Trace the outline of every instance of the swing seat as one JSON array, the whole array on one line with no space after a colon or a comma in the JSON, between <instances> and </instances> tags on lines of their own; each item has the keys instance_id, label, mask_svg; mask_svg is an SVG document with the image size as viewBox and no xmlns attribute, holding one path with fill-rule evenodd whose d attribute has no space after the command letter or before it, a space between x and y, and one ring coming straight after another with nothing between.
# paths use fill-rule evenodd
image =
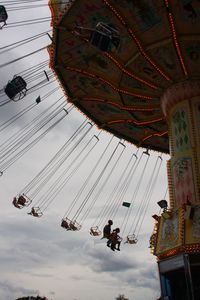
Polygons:
<instances>
[{"instance_id":1,"label":"swing seat","mask_svg":"<svg viewBox=\"0 0 200 300\"><path fill-rule=\"evenodd\" d=\"M43 216L43 214L40 208L38 207L32 207L31 210L30 214L29 212L28 214L33 216L39 218Z\"/></svg>"},{"instance_id":2,"label":"swing seat","mask_svg":"<svg viewBox=\"0 0 200 300\"><path fill-rule=\"evenodd\" d=\"M105 239L109 239L111 235L111 233L103 232L103 236L102 239L107 238Z\"/></svg>"},{"instance_id":3,"label":"swing seat","mask_svg":"<svg viewBox=\"0 0 200 300\"><path fill-rule=\"evenodd\" d=\"M89 28L86 28L78 26L75 27L75 34L85 39L93 46L104 52L111 52L113 47L114 46L117 50L120 44L120 37L118 31L110 25L100 22L93 29Z\"/></svg>"},{"instance_id":4,"label":"swing seat","mask_svg":"<svg viewBox=\"0 0 200 300\"><path fill-rule=\"evenodd\" d=\"M12 202L15 207L19 209L22 209L23 207L27 207L31 204L32 200L27 197L23 194L24 195L19 195L18 197L14 197L13 202Z\"/></svg>"},{"instance_id":5,"label":"swing seat","mask_svg":"<svg viewBox=\"0 0 200 300\"><path fill-rule=\"evenodd\" d=\"M118 242L116 243L121 243L123 239L123 238L118 235L114 235L112 232L109 238L108 238L111 242L115 243Z\"/></svg>"},{"instance_id":6,"label":"swing seat","mask_svg":"<svg viewBox=\"0 0 200 300\"><path fill-rule=\"evenodd\" d=\"M10 81L9 81L4 90L6 94L10 99L14 101L18 101L24 97L25 97L27 91L26 87L27 85L24 79L20 76L14 76L12 80Z\"/></svg>"},{"instance_id":7,"label":"swing seat","mask_svg":"<svg viewBox=\"0 0 200 300\"><path fill-rule=\"evenodd\" d=\"M98 22L100 23L97 23L96 28L99 32L112 36L119 36L119 34L118 30L117 30L113 27L112 26L102 22Z\"/></svg>"},{"instance_id":8,"label":"swing seat","mask_svg":"<svg viewBox=\"0 0 200 300\"><path fill-rule=\"evenodd\" d=\"M75 221L70 221L69 226L70 229L68 230L75 231L79 231L81 229L81 225L79 224Z\"/></svg>"},{"instance_id":9,"label":"swing seat","mask_svg":"<svg viewBox=\"0 0 200 300\"><path fill-rule=\"evenodd\" d=\"M93 32L92 30L89 40L90 44L95 47L104 52L110 52L111 50L112 41L111 37L107 35L96 30L94 30Z\"/></svg>"},{"instance_id":10,"label":"swing seat","mask_svg":"<svg viewBox=\"0 0 200 300\"><path fill-rule=\"evenodd\" d=\"M100 49L101 51L106 52L111 52L113 44L117 50L118 49L120 42L120 38L119 33L116 29L109 25L102 22L99 22L96 26L95 30L91 33L89 40L90 43L94 46Z\"/></svg>"},{"instance_id":11,"label":"swing seat","mask_svg":"<svg viewBox=\"0 0 200 300\"><path fill-rule=\"evenodd\" d=\"M90 234L93 236L100 236L102 232L99 230L98 226L94 227L91 227L90 230Z\"/></svg>"},{"instance_id":12,"label":"swing seat","mask_svg":"<svg viewBox=\"0 0 200 300\"><path fill-rule=\"evenodd\" d=\"M127 243L130 244L136 244L138 241L134 234L132 235L128 235L127 238Z\"/></svg>"},{"instance_id":13,"label":"swing seat","mask_svg":"<svg viewBox=\"0 0 200 300\"><path fill-rule=\"evenodd\" d=\"M24 206L27 207L31 204L32 200L27 197L26 195L22 194L23 195L19 195L18 198L18 202L19 204Z\"/></svg>"},{"instance_id":14,"label":"swing seat","mask_svg":"<svg viewBox=\"0 0 200 300\"><path fill-rule=\"evenodd\" d=\"M118 242L122 242L123 238L122 237L118 237L117 240Z\"/></svg>"},{"instance_id":15,"label":"swing seat","mask_svg":"<svg viewBox=\"0 0 200 300\"><path fill-rule=\"evenodd\" d=\"M64 219L62 219L61 223L61 227L62 227L67 230L70 230L69 223L68 219L66 218Z\"/></svg>"},{"instance_id":16,"label":"swing seat","mask_svg":"<svg viewBox=\"0 0 200 300\"><path fill-rule=\"evenodd\" d=\"M120 38L119 31L111 25L105 24L107 23L99 22L96 26L96 30L97 30L102 33L110 37L111 38L111 42L114 47L115 47L117 51L118 50L120 43Z\"/></svg>"},{"instance_id":17,"label":"swing seat","mask_svg":"<svg viewBox=\"0 0 200 300\"><path fill-rule=\"evenodd\" d=\"M3 23L3 25L0 25L0 29L2 29L6 24L6 20L8 19L8 15L6 10L4 6L2 5L0 5L0 23Z\"/></svg>"}]
</instances>

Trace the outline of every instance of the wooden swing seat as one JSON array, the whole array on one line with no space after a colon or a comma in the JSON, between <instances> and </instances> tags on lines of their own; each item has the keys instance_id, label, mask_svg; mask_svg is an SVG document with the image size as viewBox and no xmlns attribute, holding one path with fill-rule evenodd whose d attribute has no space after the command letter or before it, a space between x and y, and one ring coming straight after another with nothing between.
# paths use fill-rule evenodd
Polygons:
<instances>
[{"instance_id":1,"label":"wooden swing seat","mask_svg":"<svg viewBox=\"0 0 200 300\"><path fill-rule=\"evenodd\" d=\"M7 26L6 21L8 19L8 15L6 10L4 6L2 5L0 5L0 28L1 30L6 24ZM2 22L3 24L2 26L1 24Z\"/></svg>"},{"instance_id":2,"label":"wooden swing seat","mask_svg":"<svg viewBox=\"0 0 200 300\"><path fill-rule=\"evenodd\" d=\"M26 96L27 88L26 89L27 84L24 79L20 76L14 76L12 80L8 82L4 90L6 94L11 100L16 101L20 100L21 99Z\"/></svg>"},{"instance_id":3,"label":"wooden swing seat","mask_svg":"<svg viewBox=\"0 0 200 300\"><path fill-rule=\"evenodd\" d=\"M127 237L127 243L130 244L135 244L139 241L138 240L135 236L136 235L130 235L128 236Z\"/></svg>"},{"instance_id":4,"label":"wooden swing seat","mask_svg":"<svg viewBox=\"0 0 200 300\"><path fill-rule=\"evenodd\" d=\"M15 207L19 209L22 209L23 207L27 207L31 204L32 200L28 198L28 197L23 194L21 195L17 196L19 197L14 197L13 202L12 202Z\"/></svg>"},{"instance_id":5,"label":"wooden swing seat","mask_svg":"<svg viewBox=\"0 0 200 300\"><path fill-rule=\"evenodd\" d=\"M61 223L61 227L67 230L70 230L69 225L69 223L67 219L62 219Z\"/></svg>"},{"instance_id":6,"label":"wooden swing seat","mask_svg":"<svg viewBox=\"0 0 200 300\"><path fill-rule=\"evenodd\" d=\"M75 34L82 37L89 41L90 45L94 46L95 47L104 52L110 52L112 48L113 44L117 50L118 49L120 44L120 39L119 32L114 28L102 22L100 22L94 27L96 28L87 28L79 26L76 26L75 30Z\"/></svg>"},{"instance_id":7,"label":"wooden swing seat","mask_svg":"<svg viewBox=\"0 0 200 300\"><path fill-rule=\"evenodd\" d=\"M19 195L18 198L18 203L23 205L27 207L28 206L31 204L32 200L28 198L25 194L21 194L23 195Z\"/></svg>"},{"instance_id":8,"label":"wooden swing seat","mask_svg":"<svg viewBox=\"0 0 200 300\"><path fill-rule=\"evenodd\" d=\"M81 229L81 225L79 224L75 221L70 221L69 226L69 230L75 231L79 231Z\"/></svg>"},{"instance_id":9,"label":"wooden swing seat","mask_svg":"<svg viewBox=\"0 0 200 300\"><path fill-rule=\"evenodd\" d=\"M39 218L43 216L43 214L40 208L38 207L32 207L31 212L29 213L27 213L35 217Z\"/></svg>"},{"instance_id":10,"label":"wooden swing seat","mask_svg":"<svg viewBox=\"0 0 200 300\"><path fill-rule=\"evenodd\" d=\"M90 230L90 234L93 236L100 236L102 232L99 230L98 226L94 227L91 227Z\"/></svg>"}]
</instances>

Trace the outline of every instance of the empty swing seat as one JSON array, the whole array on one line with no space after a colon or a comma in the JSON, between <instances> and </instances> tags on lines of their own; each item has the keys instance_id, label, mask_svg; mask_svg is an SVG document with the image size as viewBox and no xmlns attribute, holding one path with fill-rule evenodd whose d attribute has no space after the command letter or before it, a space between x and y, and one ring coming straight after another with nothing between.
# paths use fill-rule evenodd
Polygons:
<instances>
[{"instance_id":1,"label":"empty swing seat","mask_svg":"<svg viewBox=\"0 0 200 300\"><path fill-rule=\"evenodd\" d=\"M62 219L61 223L61 227L67 230L70 230L69 223L67 219L65 218L66 219Z\"/></svg>"},{"instance_id":2,"label":"empty swing seat","mask_svg":"<svg viewBox=\"0 0 200 300\"><path fill-rule=\"evenodd\" d=\"M103 233L99 230L98 226L94 227L91 227L90 230L90 234L93 236L99 236Z\"/></svg>"},{"instance_id":3,"label":"empty swing seat","mask_svg":"<svg viewBox=\"0 0 200 300\"><path fill-rule=\"evenodd\" d=\"M94 30L93 32L92 30L89 40L90 44L102 51L105 52L110 52L111 50L112 42L111 37L103 33Z\"/></svg>"},{"instance_id":4,"label":"empty swing seat","mask_svg":"<svg viewBox=\"0 0 200 300\"><path fill-rule=\"evenodd\" d=\"M104 52L109 52L113 51L113 46L117 51L120 44L120 38L118 30L115 29L112 25L106 24L102 22L99 22L93 29L76 26L75 29L75 34L81 37L86 40L93 46Z\"/></svg>"},{"instance_id":5,"label":"empty swing seat","mask_svg":"<svg viewBox=\"0 0 200 300\"><path fill-rule=\"evenodd\" d=\"M12 100L17 101L23 98L26 94L27 89L26 88L27 85L24 79L20 76L14 76L14 78L10 81L9 81L4 90L7 96Z\"/></svg>"},{"instance_id":6,"label":"empty swing seat","mask_svg":"<svg viewBox=\"0 0 200 300\"><path fill-rule=\"evenodd\" d=\"M23 195L19 195L18 200L18 202L22 203L21 202L23 203L24 201L24 206L26 206L26 207L30 205L32 201L32 200L28 198L25 194L21 194Z\"/></svg>"},{"instance_id":7,"label":"empty swing seat","mask_svg":"<svg viewBox=\"0 0 200 300\"><path fill-rule=\"evenodd\" d=\"M5 24L6 26L6 20L8 19L8 15L4 6L2 5L0 5L0 23L3 23L2 27L1 25L0 28L1 30L4 26Z\"/></svg>"},{"instance_id":8,"label":"empty swing seat","mask_svg":"<svg viewBox=\"0 0 200 300\"><path fill-rule=\"evenodd\" d=\"M29 212L28 214L38 218L42 217L43 214L40 208L38 207L32 207L31 210L30 214Z\"/></svg>"},{"instance_id":9,"label":"empty swing seat","mask_svg":"<svg viewBox=\"0 0 200 300\"><path fill-rule=\"evenodd\" d=\"M70 221L69 226L69 230L74 231L79 231L81 229L81 225L79 224L75 221Z\"/></svg>"},{"instance_id":10,"label":"empty swing seat","mask_svg":"<svg viewBox=\"0 0 200 300\"><path fill-rule=\"evenodd\" d=\"M116 50L119 48L120 42L120 37L119 32L115 27L114 29L113 25L108 24L101 22L99 22L96 26L96 30L101 33L107 35L111 40L109 47L110 48L105 51L111 51L112 46L113 46L117 49Z\"/></svg>"},{"instance_id":11,"label":"empty swing seat","mask_svg":"<svg viewBox=\"0 0 200 300\"><path fill-rule=\"evenodd\" d=\"M17 196L19 197L14 197L13 202L12 202L14 206L20 209L22 209L24 207L28 207L31 203L32 202L31 199L30 199L26 196L23 194L21 195Z\"/></svg>"},{"instance_id":12,"label":"empty swing seat","mask_svg":"<svg viewBox=\"0 0 200 300\"><path fill-rule=\"evenodd\" d=\"M127 241L126 242L130 244L136 244L138 241L134 234L132 235L128 235L127 237Z\"/></svg>"}]
</instances>

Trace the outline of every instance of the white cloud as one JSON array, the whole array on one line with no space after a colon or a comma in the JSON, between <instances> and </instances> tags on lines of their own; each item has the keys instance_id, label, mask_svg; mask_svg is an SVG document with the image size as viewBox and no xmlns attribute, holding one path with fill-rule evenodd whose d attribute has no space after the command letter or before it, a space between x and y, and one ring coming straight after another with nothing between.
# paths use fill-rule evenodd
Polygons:
<instances>
[{"instance_id":1,"label":"white cloud","mask_svg":"<svg viewBox=\"0 0 200 300\"><path fill-rule=\"evenodd\" d=\"M34 295L38 295L39 293L39 291L38 290L28 289L22 286L16 286L11 283L12 282L6 281L0 281L0 299L3 300L11 300L24 296Z\"/></svg>"}]
</instances>

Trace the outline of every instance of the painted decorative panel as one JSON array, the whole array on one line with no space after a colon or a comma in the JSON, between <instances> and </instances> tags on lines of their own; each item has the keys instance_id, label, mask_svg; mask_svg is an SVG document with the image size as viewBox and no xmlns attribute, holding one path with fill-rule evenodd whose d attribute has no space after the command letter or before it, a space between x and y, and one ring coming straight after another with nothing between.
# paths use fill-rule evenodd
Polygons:
<instances>
[{"instance_id":1,"label":"painted decorative panel","mask_svg":"<svg viewBox=\"0 0 200 300\"><path fill-rule=\"evenodd\" d=\"M190 244L199 243L200 241L200 206L193 206L192 209L193 210L191 219L188 219L186 222L186 237L185 242L186 244Z\"/></svg>"},{"instance_id":2,"label":"painted decorative panel","mask_svg":"<svg viewBox=\"0 0 200 300\"><path fill-rule=\"evenodd\" d=\"M172 164L172 170L174 186L175 200L175 205L178 207L182 207L185 202L186 204L187 200L191 202L191 203L195 203L195 198L194 179L192 161L193 160L189 157L184 157L175 160L171 160Z\"/></svg>"},{"instance_id":3,"label":"painted decorative panel","mask_svg":"<svg viewBox=\"0 0 200 300\"><path fill-rule=\"evenodd\" d=\"M189 127L188 121L186 108L180 108L176 110L172 116L172 135L173 141L174 151L177 152L181 151L182 152L186 150L190 149L191 146L189 132L188 126Z\"/></svg>"},{"instance_id":4,"label":"painted decorative panel","mask_svg":"<svg viewBox=\"0 0 200 300\"><path fill-rule=\"evenodd\" d=\"M165 219L162 215L159 227L158 237L157 244L156 254L160 254L175 248L181 245L182 243L182 234L181 236L182 225L181 212L177 210L171 218L167 219Z\"/></svg>"}]
</instances>

